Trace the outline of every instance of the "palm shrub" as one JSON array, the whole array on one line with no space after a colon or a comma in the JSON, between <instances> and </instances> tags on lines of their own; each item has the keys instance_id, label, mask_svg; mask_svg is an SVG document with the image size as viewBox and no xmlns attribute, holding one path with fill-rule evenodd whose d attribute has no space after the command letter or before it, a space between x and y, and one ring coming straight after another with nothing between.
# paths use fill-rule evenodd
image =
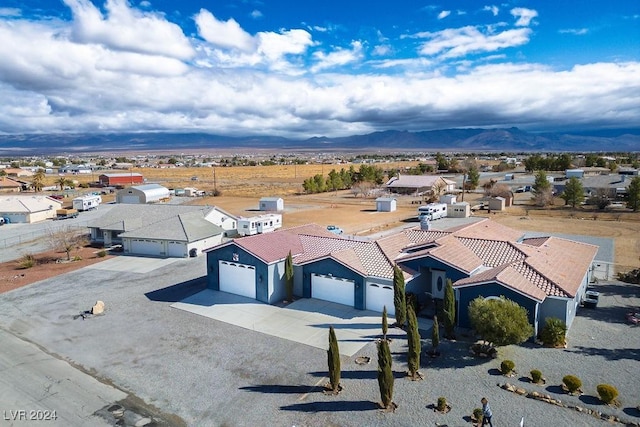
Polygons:
<instances>
[{"instance_id":1,"label":"palm shrub","mask_svg":"<svg viewBox=\"0 0 640 427\"><path fill-rule=\"evenodd\" d=\"M601 401L607 404L610 404L614 402L618 395L618 390L614 386L607 384L599 384L596 388L598 394Z\"/></svg>"},{"instance_id":2,"label":"palm shrub","mask_svg":"<svg viewBox=\"0 0 640 427\"><path fill-rule=\"evenodd\" d=\"M551 317L546 319L545 325L540 333L540 337L544 345L550 347L554 347L561 346L565 344L565 340L567 329L566 325L560 318Z\"/></svg>"},{"instance_id":3,"label":"palm shrub","mask_svg":"<svg viewBox=\"0 0 640 427\"><path fill-rule=\"evenodd\" d=\"M566 387L569 392L569 393L573 393L579 390L582 385L582 383L580 379L576 376L572 375L567 375L563 377L562 381L563 383Z\"/></svg>"},{"instance_id":4,"label":"palm shrub","mask_svg":"<svg viewBox=\"0 0 640 427\"><path fill-rule=\"evenodd\" d=\"M30 254L26 254L24 255L23 255L18 263L20 268L22 269L26 269L34 267L37 263L35 258L34 255Z\"/></svg>"},{"instance_id":5,"label":"palm shrub","mask_svg":"<svg viewBox=\"0 0 640 427\"><path fill-rule=\"evenodd\" d=\"M329 377L329 383L331 390L335 393L339 392L340 386L341 371L339 350L334 328L331 325L329 332L329 348L327 352Z\"/></svg>"},{"instance_id":6,"label":"palm shrub","mask_svg":"<svg viewBox=\"0 0 640 427\"><path fill-rule=\"evenodd\" d=\"M530 371L531 378L533 383L540 383L542 379L542 374L540 370L535 369Z\"/></svg>"},{"instance_id":7,"label":"palm shrub","mask_svg":"<svg viewBox=\"0 0 640 427\"><path fill-rule=\"evenodd\" d=\"M513 371L515 367L515 363L513 361L509 360L505 360L501 362L500 369L503 375L508 375Z\"/></svg>"}]
</instances>

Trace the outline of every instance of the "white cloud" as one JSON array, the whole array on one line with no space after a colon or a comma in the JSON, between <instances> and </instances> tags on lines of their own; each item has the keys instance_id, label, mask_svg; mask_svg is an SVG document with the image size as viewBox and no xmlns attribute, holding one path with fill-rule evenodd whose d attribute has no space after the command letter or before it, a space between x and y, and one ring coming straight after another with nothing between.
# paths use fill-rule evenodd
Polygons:
<instances>
[{"instance_id":1,"label":"white cloud","mask_svg":"<svg viewBox=\"0 0 640 427\"><path fill-rule=\"evenodd\" d=\"M477 27L469 26L455 29L448 29L432 33L421 33L415 36L417 37L430 39L421 45L419 52L420 54L430 56L439 55L444 59L449 58L460 57L471 53L492 52L501 49L522 45L528 42L531 30L527 28L512 29L494 34L488 34L481 32Z\"/></svg>"},{"instance_id":2,"label":"white cloud","mask_svg":"<svg viewBox=\"0 0 640 427\"><path fill-rule=\"evenodd\" d=\"M249 52L255 50L256 45L254 40L250 34L244 31L236 21L232 18L226 21L219 21L209 10L201 9L199 13L195 16L195 20L198 30L199 35L208 42L218 47L230 49L237 49L244 52Z\"/></svg>"},{"instance_id":3,"label":"white cloud","mask_svg":"<svg viewBox=\"0 0 640 427\"><path fill-rule=\"evenodd\" d=\"M253 10L250 15L252 19L259 19L263 17L263 13L261 11L257 10Z\"/></svg>"},{"instance_id":4,"label":"white cloud","mask_svg":"<svg viewBox=\"0 0 640 427\"><path fill-rule=\"evenodd\" d=\"M583 35L585 35L590 31L586 28L581 28L577 29L560 29L559 32L561 34Z\"/></svg>"},{"instance_id":5,"label":"white cloud","mask_svg":"<svg viewBox=\"0 0 640 427\"><path fill-rule=\"evenodd\" d=\"M443 19L447 17L451 14L451 11L447 10L442 10L437 16L437 17L439 20Z\"/></svg>"},{"instance_id":6,"label":"white cloud","mask_svg":"<svg viewBox=\"0 0 640 427\"><path fill-rule=\"evenodd\" d=\"M146 0L144 0L139 3L140 6L146 8L150 8L151 6L151 2Z\"/></svg>"},{"instance_id":7,"label":"white cloud","mask_svg":"<svg viewBox=\"0 0 640 427\"><path fill-rule=\"evenodd\" d=\"M510 14L516 18L515 26L529 26L531 22L534 18L538 16L538 12L536 10L518 7L511 9Z\"/></svg>"},{"instance_id":8,"label":"white cloud","mask_svg":"<svg viewBox=\"0 0 640 427\"><path fill-rule=\"evenodd\" d=\"M376 45L372 50L372 55L377 56L384 56L389 55L393 53L393 48L391 45L387 44L379 44L381 45Z\"/></svg>"},{"instance_id":9,"label":"white cloud","mask_svg":"<svg viewBox=\"0 0 640 427\"><path fill-rule=\"evenodd\" d=\"M361 60L363 56L363 47L361 41L353 41L351 44L351 49L347 49L339 48L333 51L326 53L319 51L314 52L313 56L317 63L311 67L311 71L315 73L328 68L332 68L337 66L341 66Z\"/></svg>"},{"instance_id":10,"label":"white cloud","mask_svg":"<svg viewBox=\"0 0 640 427\"><path fill-rule=\"evenodd\" d=\"M0 17L17 17L21 16L22 12L21 9L18 8L0 7Z\"/></svg>"},{"instance_id":11,"label":"white cloud","mask_svg":"<svg viewBox=\"0 0 640 427\"><path fill-rule=\"evenodd\" d=\"M73 13L73 40L79 43L92 43L101 44L109 48L133 52L169 56L184 60L189 59L194 55L194 51L179 26L168 21L161 15L130 8L126 0L107 0L105 6L107 17L88 0L63 0Z\"/></svg>"},{"instance_id":12,"label":"white cloud","mask_svg":"<svg viewBox=\"0 0 640 427\"><path fill-rule=\"evenodd\" d=\"M499 10L498 6L492 5L486 5L488 6L484 6L482 10L491 12L494 15L492 16L497 16L499 12Z\"/></svg>"}]
</instances>

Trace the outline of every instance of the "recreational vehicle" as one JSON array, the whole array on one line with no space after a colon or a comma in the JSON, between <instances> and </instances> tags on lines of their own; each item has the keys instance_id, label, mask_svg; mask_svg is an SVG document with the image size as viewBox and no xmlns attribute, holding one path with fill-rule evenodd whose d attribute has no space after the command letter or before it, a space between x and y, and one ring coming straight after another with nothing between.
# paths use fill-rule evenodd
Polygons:
<instances>
[{"instance_id":1,"label":"recreational vehicle","mask_svg":"<svg viewBox=\"0 0 640 427\"><path fill-rule=\"evenodd\" d=\"M80 197L74 198L72 202L72 207L78 211L85 211L97 208L97 206L102 202L101 195L87 195Z\"/></svg>"},{"instance_id":2,"label":"recreational vehicle","mask_svg":"<svg viewBox=\"0 0 640 427\"><path fill-rule=\"evenodd\" d=\"M430 203L430 204L418 207L418 216L419 220L427 219L430 220L434 220L442 218L447 217L447 205L444 203Z\"/></svg>"}]
</instances>

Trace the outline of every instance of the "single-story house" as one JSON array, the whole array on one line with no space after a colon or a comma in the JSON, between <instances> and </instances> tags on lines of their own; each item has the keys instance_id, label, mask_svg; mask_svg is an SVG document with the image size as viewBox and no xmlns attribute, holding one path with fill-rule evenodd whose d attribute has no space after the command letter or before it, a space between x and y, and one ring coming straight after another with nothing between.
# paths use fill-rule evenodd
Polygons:
<instances>
[{"instance_id":1,"label":"single-story house","mask_svg":"<svg viewBox=\"0 0 640 427\"><path fill-rule=\"evenodd\" d=\"M586 176L581 179L581 182L584 190L585 196L591 196L604 195L614 200L623 198L626 194L628 190L627 189L633 177L622 174L612 174L608 175L604 175ZM559 183L555 182L553 186L559 195L564 191L567 181L563 181Z\"/></svg>"},{"instance_id":2,"label":"single-story house","mask_svg":"<svg viewBox=\"0 0 640 427\"><path fill-rule=\"evenodd\" d=\"M392 212L396 211L397 207L397 199L392 197L378 197L376 200L376 211L381 212Z\"/></svg>"},{"instance_id":3,"label":"single-story house","mask_svg":"<svg viewBox=\"0 0 640 427\"><path fill-rule=\"evenodd\" d=\"M34 176L34 172L31 171L27 169L17 168L7 168L3 169L7 176L12 177L30 177Z\"/></svg>"},{"instance_id":4,"label":"single-story house","mask_svg":"<svg viewBox=\"0 0 640 427\"><path fill-rule=\"evenodd\" d=\"M385 185L386 189L391 192L401 194L411 194L415 195L430 194L437 194L454 191L456 187L456 183L452 181L437 175L400 175L390 179Z\"/></svg>"},{"instance_id":5,"label":"single-story house","mask_svg":"<svg viewBox=\"0 0 640 427\"><path fill-rule=\"evenodd\" d=\"M116 193L116 203L133 204L146 204L159 202L170 197L170 193L169 189L158 184L142 184L144 185L132 186L121 190Z\"/></svg>"},{"instance_id":6,"label":"single-story house","mask_svg":"<svg viewBox=\"0 0 640 427\"><path fill-rule=\"evenodd\" d=\"M262 197L259 202L259 211L273 211L278 212L284 210L284 200L280 197Z\"/></svg>"},{"instance_id":7,"label":"single-story house","mask_svg":"<svg viewBox=\"0 0 640 427\"><path fill-rule=\"evenodd\" d=\"M10 223L33 223L56 217L56 210L61 208L63 203L59 200L47 196L30 194L32 195L6 195L0 196L0 217L7 218Z\"/></svg>"},{"instance_id":8,"label":"single-story house","mask_svg":"<svg viewBox=\"0 0 640 427\"><path fill-rule=\"evenodd\" d=\"M148 204L137 205L129 204L120 204L115 206L102 216L88 223L90 234L91 243L108 247L115 245L122 245L124 254L130 254L165 257L179 257L196 256L203 251L221 243L225 230L214 223L219 220L218 211L214 208L203 206L184 206L180 205Z\"/></svg>"},{"instance_id":9,"label":"single-story house","mask_svg":"<svg viewBox=\"0 0 640 427\"><path fill-rule=\"evenodd\" d=\"M21 191L22 187L22 184L16 181L9 178L2 176L4 177L0 177L0 192L8 193L13 192L17 192Z\"/></svg>"},{"instance_id":10,"label":"single-story house","mask_svg":"<svg viewBox=\"0 0 640 427\"><path fill-rule=\"evenodd\" d=\"M414 293L421 302L429 298L442 299L447 278L453 283L458 308L456 321L459 326L471 327L466 308L475 297L493 298L503 296L515 301L526 309L537 334L547 317L558 317L570 326L590 280L591 266L598 247L555 237L522 240L523 233L484 219L450 230L424 230L413 228L374 240L366 241L345 238L329 233L323 227L311 225L276 231L272 233L239 238L207 250L208 287L253 298L271 304L278 302L285 296L284 265L288 252L292 253L294 268L294 294L300 297L326 300L361 309L380 311L386 306L388 313L393 314L393 266L398 265L404 273L407 292Z\"/></svg>"},{"instance_id":11,"label":"single-story house","mask_svg":"<svg viewBox=\"0 0 640 427\"><path fill-rule=\"evenodd\" d=\"M108 173L99 175L98 179L99 183L103 186L122 186L127 185L142 184L144 181L143 175L136 173Z\"/></svg>"},{"instance_id":12,"label":"single-story house","mask_svg":"<svg viewBox=\"0 0 640 427\"><path fill-rule=\"evenodd\" d=\"M224 237L233 236L237 235L238 217L232 214L231 214L217 206L213 206L212 211L208 214L207 219L214 224L220 227L224 230Z\"/></svg>"}]
</instances>

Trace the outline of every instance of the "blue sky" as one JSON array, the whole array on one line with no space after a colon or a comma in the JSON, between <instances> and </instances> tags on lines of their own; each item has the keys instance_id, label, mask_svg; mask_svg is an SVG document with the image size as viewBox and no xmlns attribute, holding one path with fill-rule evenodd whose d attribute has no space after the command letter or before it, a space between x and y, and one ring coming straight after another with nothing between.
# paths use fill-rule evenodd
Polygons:
<instances>
[{"instance_id":1,"label":"blue sky","mask_svg":"<svg viewBox=\"0 0 640 427\"><path fill-rule=\"evenodd\" d=\"M640 107L640 0L489 1L469 0L426 2L416 0L295 2L280 0L183 1L157 0L130 2L123 0L92 1L88 0L28 1L3 0L0 11L0 133L119 132L151 131L204 132L233 135L277 135L296 138L351 135L390 129L414 131L455 127L518 127L532 131L557 131L639 127Z\"/></svg>"}]
</instances>

